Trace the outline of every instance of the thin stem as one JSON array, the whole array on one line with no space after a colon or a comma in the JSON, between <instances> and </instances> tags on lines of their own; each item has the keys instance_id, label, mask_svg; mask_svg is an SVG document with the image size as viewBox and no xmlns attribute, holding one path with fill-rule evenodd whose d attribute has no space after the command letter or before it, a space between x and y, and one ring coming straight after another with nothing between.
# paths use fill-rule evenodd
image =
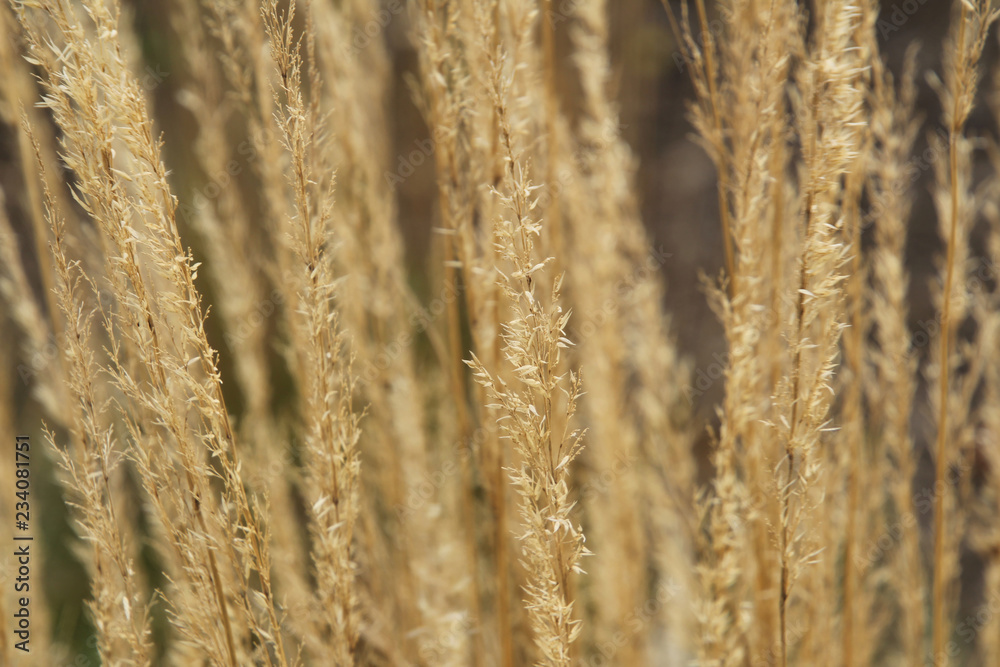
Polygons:
<instances>
[{"instance_id":1,"label":"thin stem","mask_svg":"<svg viewBox=\"0 0 1000 667\"><path fill-rule=\"evenodd\" d=\"M848 214L853 250L852 273L849 285L851 300L851 330L845 340L846 357L851 373L845 408L846 435L848 442L848 508L844 563L843 640L843 658L845 667L853 667L854 611L854 598L858 572L853 560L857 538L857 517L860 483L863 428L861 430L861 383L863 342L862 321L862 304L863 276L861 262L861 249L860 218L856 200L852 196L848 202Z\"/></svg>"},{"instance_id":2,"label":"thin stem","mask_svg":"<svg viewBox=\"0 0 1000 667\"><path fill-rule=\"evenodd\" d=\"M704 58L704 74L709 90L709 98L718 145L716 147L718 158L718 200L727 274L729 278L729 297L733 298L737 291L733 244L728 200L729 184L728 163L720 113L717 86L715 79L714 42L710 36L704 0L697 0L697 9L701 26Z\"/></svg>"},{"instance_id":3,"label":"thin stem","mask_svg":"<svg viewBox=\"0 0 1000 667\"><path fill-rule=\"evenodd\" d=\"M939 392L939 410L935 468L934 526L933 609L932 658L944 657L945 627L944 601L946 581L944 567L945 537L944 533L945 489L943 485L948 462L947 451L947 428L951 335L951 301L953 289L959 208L958 173L958 141L961 128L959 121L960 96L956 90L953 101L952 120L949 137L950 171L951 217L947 252L946 273L941 318ZM962 2L957 50L964 49L967 8Z\"/></svg>"}]
</instances>

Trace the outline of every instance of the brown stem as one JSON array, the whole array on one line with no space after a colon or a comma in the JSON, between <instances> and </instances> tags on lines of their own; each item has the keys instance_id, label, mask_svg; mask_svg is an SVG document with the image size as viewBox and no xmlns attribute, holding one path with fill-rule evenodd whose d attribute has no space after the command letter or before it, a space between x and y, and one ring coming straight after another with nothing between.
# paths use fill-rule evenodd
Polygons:
<instances>
[{"instance_id":1,"label":"brown stem","mask_svg":"<svg viewBox=\"0 0 1000 667\"><path fill-rule=\"evenodd\" d=\"M727 273L729 277L729 293L731 300L737 292L733 244L728 200L729 184L728 163L719 106L717 86L715 79L714 43L709 32L708 23L704 0L697 0L697 9L701 26L704 58L704 75L708 85L710 106L712 111L714 127L718 144L715 148L717 152L718 180L718 203L720 211L720 219Z\"/></svg>"},{"instance_id":2,"label":"brown stem","mask_svg":"<svg viewBox=\"0 0 1000 667\"><path fill-rule=\"evenodd\" d=\"M863 433L861 427L861 384L863 337L861 316L863 281L861 258L860 218L854 188L849 187L848 191L847 214L854 253L852 261L852 273L849 284L852 312L851 330L845 341L846 356L851 373L845 408L846 436L848 440L848 510L844 562L843 641L843 658L845 667L853 667L854 599L858 573L854 563L854 554L857 537L857 521L859 482L862 467L860 458L862 453L861 440ZM857 176L852 181L857 186Z\"/></svg>"},{"instance_id":3,"label":"brown stem","mask_svg":"<svg viewBox=\"0 0 1000 667\"><path fill-rule=\"evenodd\" d=\"M947 660L944 653L945 633L945 588L944 555L945 549L944 498L946 490L943 485L948 462L947 451L947 425L949 386L951 319L951 303L955 266L955 249L959 221L958 162L958 139L962 128L959 124L959 100L961 96L955 91L949 140L951 215L947 252L946 273L941 318L938 434L936 444L934 514L933 616L932 643L932 655L935 660L940 656ZM965 45L966 7L962 2L957 50L961 51Z\"/></svg>"}]
</instances>

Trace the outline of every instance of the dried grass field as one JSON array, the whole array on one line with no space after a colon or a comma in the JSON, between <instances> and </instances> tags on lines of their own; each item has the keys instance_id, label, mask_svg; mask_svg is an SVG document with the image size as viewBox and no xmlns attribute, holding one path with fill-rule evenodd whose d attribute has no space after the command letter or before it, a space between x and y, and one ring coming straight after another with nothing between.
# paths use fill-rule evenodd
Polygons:
<instances>
[{"instance_id":1,"label":"dried grass field","mask_svg":"<svg viewBox=\"0 0 1000 667\"><path fill-rule=\"evenodd\" d=\"M0 638L1 666L763 667L1000 666L1000 61L992 0L522 0L4 0L0 7Z\"/></svg>"}]
</instances>

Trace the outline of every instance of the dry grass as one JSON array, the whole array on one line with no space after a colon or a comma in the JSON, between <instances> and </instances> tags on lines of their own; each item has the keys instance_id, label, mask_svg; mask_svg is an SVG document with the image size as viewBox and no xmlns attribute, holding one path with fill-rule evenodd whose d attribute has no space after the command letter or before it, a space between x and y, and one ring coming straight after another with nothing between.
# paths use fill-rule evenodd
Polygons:
<instances>
[{"instance_id":1,"label":"dry grass","mask_svg":"<svg viewBox=\"0 0 1000 667\"><path fill-rule=\"evenodd\" d=\"M31 501L68 511L75 531L37 544L69 543L90 587L84 610L92 641L69 641L59 633L57 596L34 594L32 654L15 650L9 622L0 627L0 664L60 665L98 658L105 665L561 665L994 665L1000 658L995 601L1000 593L1000 288L993 261L1000 250L1000 147L966 128L982 97L999 120L998 72L984 80L983 52L998 14L988 0L955 0L941 78L928 76L942 103L944 128L931 136L942 259L934 286L935 326L914 332L907 258L914 145L927 127L916 111L919 82L915 50L895 77L880 50L876 0L664 2L665 10L695 88L689 118L716 170L723 268L701 282L725 334L724 394L708 424L691 407L692 370L672 339L660 270L664 249L651 249L636 192L636 159L621 134L605 1L531 0L295 1L177 0L164 6L177 65L170 88L193 121L186 131L153 106L131 16L116 0L14 0L0 15L16 39L0 44L0 121L25 188L5 191L0 212L0 310L6 323L0 355L12 373L0 385L0 429L39 434L33 479L51 477L59 494ZM416 65L408 84L431 137L420 149L392 156L392 61L383 35L369 35L374 16L408 25ZM423 161L432 164L435 238L428 276L408 273L396 188ZM0 610L9 618L11 563L2 560L6 579ZM0 488L12 489L13 465L4 458ZM13 521L14 503L3 497L0 515ZM708 464L695 442L709 431ZM59 562L36 559L39 578Z\"/></svg>"}]
</instances>

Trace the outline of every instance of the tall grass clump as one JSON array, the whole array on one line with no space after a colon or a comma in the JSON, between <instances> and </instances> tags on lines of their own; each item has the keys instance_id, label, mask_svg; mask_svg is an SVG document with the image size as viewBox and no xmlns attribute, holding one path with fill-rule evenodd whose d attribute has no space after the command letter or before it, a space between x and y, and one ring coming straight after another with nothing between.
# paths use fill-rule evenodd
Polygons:
<instances>
[{"instance_id":1,"label":"tall grass clump","mask_svg":"<svg viewBox=\"0 0 1000 667\"><path fill-rule=\"evenodd\" d=\"M0 555L0 664L448 666L995 665L1000 659L995 601L1000 594L1000 284L995 267L1000 245L1000 73L991 43L998 10L990 0L954 0L938 68L917 47L889 48L885 22L895 9L872 0L670 0L643 6L643 28L628 22L640 3L593 0L178 0L162 4L109 0L10 0L0 10L0 341L0 432L32 436L29 501L0 494L6 526L29 504L32 520L31 653L18 649L12 624L17 561ZM706 207L667 206L667 233L655 214L664 169L701 179L687 148L650 161L651 122L627 102L635 55L648 42L669 47L642 67L690 92L687 119L705 158ZM13 488L15 462L1 458L0 489ZM698 301L718 320L699 320ZM934 206L919 205L929 182Z\"/></svg>"}]
</instances>

